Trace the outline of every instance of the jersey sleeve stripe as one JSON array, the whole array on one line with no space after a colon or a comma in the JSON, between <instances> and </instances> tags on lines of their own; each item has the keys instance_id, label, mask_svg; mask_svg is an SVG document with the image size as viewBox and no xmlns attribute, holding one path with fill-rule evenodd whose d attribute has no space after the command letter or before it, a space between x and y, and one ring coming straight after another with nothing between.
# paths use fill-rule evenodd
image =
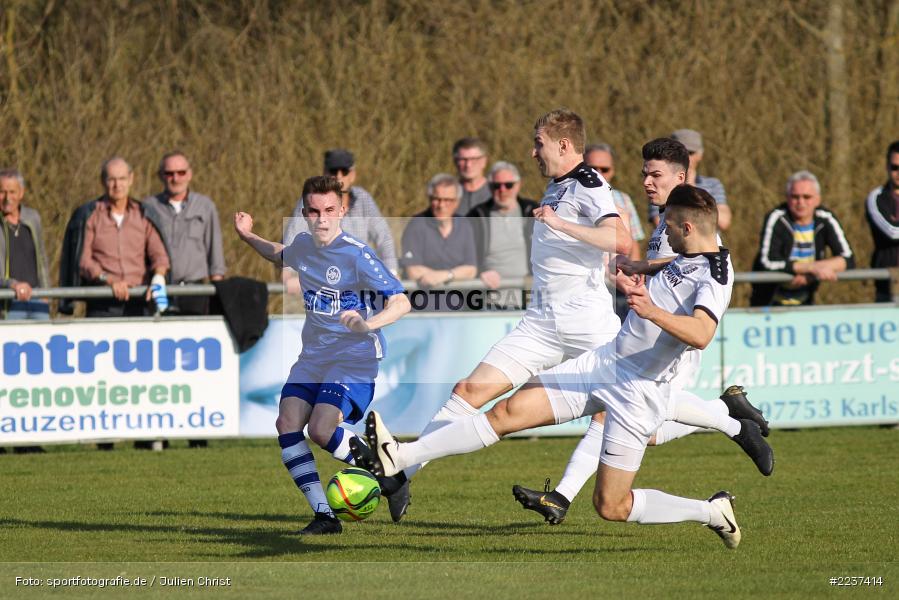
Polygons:
<instances>
[{"instance_id":1,"label":"jersey sleeve stripe","mask_svg":"<svg viewBox=\"0 0 899 600\"><path fill-rule=\"evenodd\" d=\"M816 212L818 216L827 220L834 231L841 246L842 250L840 254L844 259L848 259L852 258L853 254L852 250L841 226L839 222L833 214L828 211L818 210Z\"/></svg>"},{"instance_id":2,"label":"jersey sleeve stripe","mask_svg":"<svg viewBox=\"0 0 899 600\"><path fill-rule=\"evenodd\" d=\"M762 243L760 255L761 263L767 270L776 271L786 268L786 261L774 261L770 259L769 255L771 248L771 242L773 235L773 231L778 221L785 211L781 210L773 210L769 216L765 224L762 239Z\"/></svg>"},{"instance_id":3,"label":"jersey sleeve stripe","mask_svg":"<svg viewBox=\"0 0 899 600\"><path fill-rule=\"evenodd\" d=\"M866 200L866 207L871 220L882 233L893 240L899 240L899 226L894 226L889 223L877 207L877 200L883 190L883 187L878 187L871 191Z\"/></svg>"}]
</instances>

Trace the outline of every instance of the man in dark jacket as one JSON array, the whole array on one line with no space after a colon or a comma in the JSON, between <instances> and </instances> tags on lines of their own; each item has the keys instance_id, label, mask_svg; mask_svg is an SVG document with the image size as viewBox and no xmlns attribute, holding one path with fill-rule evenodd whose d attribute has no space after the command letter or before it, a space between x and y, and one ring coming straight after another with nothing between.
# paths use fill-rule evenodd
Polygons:
<instances>
[{"instance_id":1,"label":"man in dark jacket","mask_svg":"<svg viewBox=\"0 0 899 600\"><path fill-rule=\"evenodd\" d=\"M807 171L798 171L788 179L786 187L786 202L767 214L760 236L760 248L753 267L753 271L778 271L793 275L792 281L786 284L754 284L750 302L752 306L778 305L782 306L809 305L814 303L814 294L820 281L834 281L838 273L854 267L854 255L842 227L834 214L821 206L820 185L815 175ZM832 251L830 257L825 256L828 248Z\"/></svg>"},{"instance_id":2,"label":"man in dark jacket","mask_svg":"<svg viewBox=\"0 0 899 600\"><path fill-rule=\"evenodd\" d=\"M871 268L892 268L899 267L899 140L891 143L887 150L887 183L870 191L866 201L866 216L871 232L874 244L871 262ZM890 280L877 280L875 284L875 302L891 302Z\"/></svg>"},{"instance_id":3,"label":"man in dark jacket","mask_svg":"<svg viewBox=\"0 0 899 600\"><path fill-rule=\"evenodd\" d=\"M25 193L25 181L20 172L14 169L2 169L0 173L0 288L9 288L15 292L15 300L0 302L0 316L9 319L22 319L45 320L49 318L49 306L46 300L32 299L32 291L34 287L49 288L47 257L44 244L41 220L38 212L22 203Z\"/></svg>"},{"instance_id":4,"label":"man in dark jacket","mask_svg":"<svg viewBox=\"0 0 899 600\"><path fill-rule=\"evenodd\" d=\"M521 179L519 171L512 163L501 161L494 164L489 173L488 180L493 198L476 206L467 214L474 229L477 254L479 278L488 290L497 290L504 279L522 279L530 274L530 253L533 228L533 210L539 205L531 200L519 197ZM513 298L495 299L501 306L520 307L520 294L516 294L517 302L509 303Z\"/></svg>"}]
</instances>

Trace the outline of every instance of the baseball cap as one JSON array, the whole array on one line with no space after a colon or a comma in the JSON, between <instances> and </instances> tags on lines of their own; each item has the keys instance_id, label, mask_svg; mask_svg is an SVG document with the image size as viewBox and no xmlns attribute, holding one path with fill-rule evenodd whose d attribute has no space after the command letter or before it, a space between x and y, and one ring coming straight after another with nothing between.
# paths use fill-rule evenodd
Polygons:
<instances>
[{"instance_id":1,"label":"baseball cap","mask_svg":"<svg viewBox=\"0 0 899 600\"><path fill-rule=\"evenodd\" d=\"M703 145L701 133L691 129L680 129L673 132L670 137L682 143L690 153L699 152L703 151Z\"/></svg>"},{"instance_id":2,"label":"baseball cap","mask_svg":"<svg viewBox=\"0 0 899 600\"><path fill-rule=\"evenodd\" d=\"M332 149L325 152L324 159L324 169L329 172L341 169L347 170L353 167L355 162L353 154L347 150L343 149Z\"/></svg>"}]
</instances>

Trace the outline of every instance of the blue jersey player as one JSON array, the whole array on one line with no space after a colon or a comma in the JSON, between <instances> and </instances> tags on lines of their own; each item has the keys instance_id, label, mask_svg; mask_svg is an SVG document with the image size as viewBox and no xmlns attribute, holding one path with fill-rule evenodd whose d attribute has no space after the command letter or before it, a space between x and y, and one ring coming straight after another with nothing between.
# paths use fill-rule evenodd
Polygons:
<instances>
[{"instance_id":1,"label":"blue jersey player","mask_svg":"<svg viewBox=\"0 0 899 600\"><path fill-rule=\"evenodd\" d=\"M400 283L367 245L341 232L340 221L344 214L340 198L341 186L335 177L320 176L307 179L302 189L303 213L310 232L299 234L289 246L264 239L252 232L253 220L249 214L240 212L235 215L235 228L240 237L263 257L279 266L291 267L298 272L306 313L302 336L302 350L282 390L276 424L283 462L315 513L313 521L299 533L304 534L340 533L341 526L328 505L312 453L303 433L305 427L310 439L340 460L353 464L348 442L356 435L342 427L341 423L355 423L361 418L372 400L379 359L384 356L385 344L380 329L396 321L410 310L410 304Z\"/></svg>"}]
</instances>

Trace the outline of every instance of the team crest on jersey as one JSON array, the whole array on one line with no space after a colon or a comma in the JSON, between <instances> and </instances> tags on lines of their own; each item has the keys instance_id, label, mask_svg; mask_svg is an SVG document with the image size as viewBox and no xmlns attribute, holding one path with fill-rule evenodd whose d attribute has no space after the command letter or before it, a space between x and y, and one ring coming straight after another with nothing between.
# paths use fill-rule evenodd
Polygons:
<instances>
[{"instance_id":1,"label":"team crest on jersey","mask_svg":"<svg viewBox=\"0 0 899 600\"><path fill-rule=\"evenodd\" d=\"M335 284L340 281L341 277L341 272L339 268L335 266L330 266L326 272L326 279L329 284Z\"/></svg>"}]
</instances>

